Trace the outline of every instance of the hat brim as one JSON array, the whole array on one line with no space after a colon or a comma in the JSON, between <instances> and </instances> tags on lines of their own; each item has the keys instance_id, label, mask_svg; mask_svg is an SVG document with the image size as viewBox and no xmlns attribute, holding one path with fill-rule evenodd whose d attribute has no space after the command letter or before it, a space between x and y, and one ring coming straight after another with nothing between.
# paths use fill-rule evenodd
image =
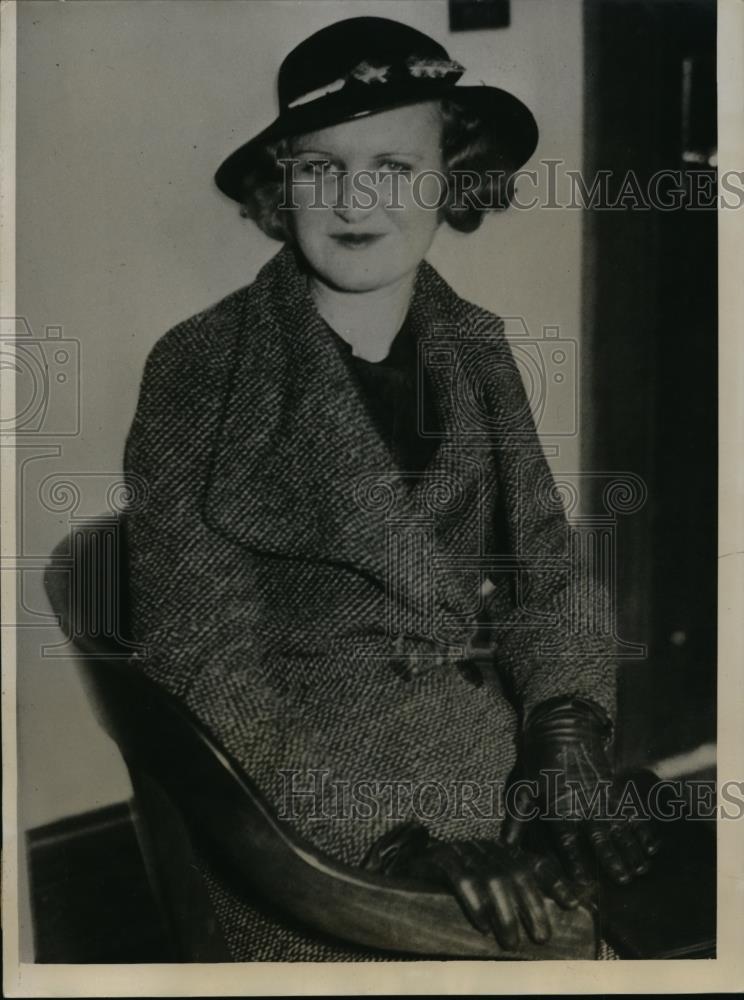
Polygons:
<instances>
[{"instance_id":1,"label":"hat brim","mask_svg":"<svg viewBox=\"0 0 744 1000\"><path fill-rule=\"evenodd\" d=\"M282 114L264 130L230 154L222 163L215 174L215 185L228 197L240 203L245 199L245 178L255 172L265 153L266 146L277 141L398 107L445 98L466 103L485 120L503 129L503 145L500 153L515 170L521 167L532 155L537 145L539 130L533 114L525 104L509 92L490 86L455 86L444 84L440 87L430 83L424 90L408 90L396 97L386 88L378 88L385 93L376 94L373 87L361 110L357 94L355 99L341 91L305 105L301 105Z\"/></svg>"}]
</instances>

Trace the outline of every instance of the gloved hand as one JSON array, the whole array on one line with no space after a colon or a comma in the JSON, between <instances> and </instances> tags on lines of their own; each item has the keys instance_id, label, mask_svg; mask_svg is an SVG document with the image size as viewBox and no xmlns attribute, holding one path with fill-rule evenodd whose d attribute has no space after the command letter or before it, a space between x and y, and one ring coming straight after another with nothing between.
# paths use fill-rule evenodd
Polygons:
<instances>
[{"instance_id":1,"label":"gloved hand","mask_svg":"<svg viewBox=\"0 0 744 1000\"><path fill-rule=\"evenodd\" d=\"M551 896L563 909L574 909L579 901L553 860L528 854L520 849L482 840L447 843L432 838L421 825L406 823L380 838L368 852L362 867L368 871L425 881L447 888L454 894L469 921L483 934L493 933L502 948L512 952L518 947L520 921L533 941L543 943L550 939L552 930L543 895Z\"/></svg>"},{"instance_id":2,"label":"gloved hand","mask_svg":"<svg viewBox=\"0 0 744 1000\"><path fill-rule=\"evenodd\" d=\"M585 853L589 848L605 872L618 883L625 883L648 870L650 857L658 851L659 843L646 818L613 816L617 802L615 794L614 777L607 750L612 730L611 723L599 706L588 700L555 698L540 704L529 716L524 727L520 757L515 776L520 779L521 791L507 800L507 815L502 830L502 842L512 845L519 844L530 809L536 812L549 841L572 880L589 884L591 877Z\"/></svg>"}]
</instances>

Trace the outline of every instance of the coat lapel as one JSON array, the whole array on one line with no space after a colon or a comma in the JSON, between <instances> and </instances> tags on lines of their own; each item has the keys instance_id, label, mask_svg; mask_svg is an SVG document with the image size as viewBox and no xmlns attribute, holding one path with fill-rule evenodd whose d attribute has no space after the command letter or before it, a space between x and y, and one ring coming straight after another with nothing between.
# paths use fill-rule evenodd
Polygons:
<instances>
[{"instance_id":1,"label":"coat lapel","mask_svg":"<svg viewBox=\"0 0 744 1000\"><path fill-rule=\"evenodd\" d=\"M380 577L383 573L384 546L379 524L354 503L354 485L361 471L379 468L387 456L382 442L371 433L339 351L316 310L290 250L285 248L262 270L251 289L220 434L215 452L204 512L209 522L235 539L261 551L298 558L349 563Z\"/></svg>"},{"instance_id":2,"label":"coat lapel","mask_svg":"<svg viewBox=\"0 0 744 1000\"><path fill-rule=\"evenodd\" d=\"M249 290L234 370L205 500L205 517L212 526L258 551L308 560L332 562L361 570L417 607L431 599L420 591L430 587L421 574L411 573L411 553L400 555L409 543L421 547L424 537L432 538L435 515L454 510L462 504L463 480L476 474L452 404L451 373L446 366L428 368L445 434L430 466L421 475L409 476L397 469L367 410L342 351L318 314L292 252L286 247L263 269ZM442 298L453 294L427 263L419 268L410 317L421 350L425 339L437 336L452 319Z\"/></svg>"}]
</instances>

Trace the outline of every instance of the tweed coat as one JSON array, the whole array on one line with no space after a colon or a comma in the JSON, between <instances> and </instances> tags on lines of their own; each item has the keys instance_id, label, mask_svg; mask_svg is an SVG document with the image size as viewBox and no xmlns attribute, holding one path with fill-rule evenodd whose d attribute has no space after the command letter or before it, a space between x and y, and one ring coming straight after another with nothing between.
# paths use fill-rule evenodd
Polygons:
<instances>
[{"instance_id":1,"label":"tweed coat","mask_svg":"<svg viewBox=\"0 0 744 1000\"><path fill-rule=\"evenodd\" d=\"M585 573L537 436L517 366L498 317L459 298L426 261L419 266L409 316L441 418L441 440L428 467L416 475L397 468L367 410L347 359L314 307L299 261L287 246L263 267L254 282L166 333L150 352L126 449L125 469L145 482L148 500L126 517L132 633L146 646L142 669L187 703L246 770L280 815L321 848L345 863L358 864L374 839L413 814L440 837L497 836L501 818L493 794L515 763L520 721L538 703L557 694L590 697L614 715L614 664L612 643L587 628L606 596ZM214 889L237 958L349 957L343 949L305 948L303 935L245 907L224 884ZM485 684L462 664L476 643L494 654ZM351 809L338 789L363 786L376 807ZM462 809L462 791L467 785L478 806Z\"/></svg>"}]
</instances>

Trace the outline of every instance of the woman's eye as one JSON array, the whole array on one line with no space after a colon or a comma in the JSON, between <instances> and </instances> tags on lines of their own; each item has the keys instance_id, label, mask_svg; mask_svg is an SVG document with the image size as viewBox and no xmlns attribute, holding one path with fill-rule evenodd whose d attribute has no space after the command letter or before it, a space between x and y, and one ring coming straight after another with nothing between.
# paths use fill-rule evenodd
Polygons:
<instances>
[{"instance_id":1,"label":"woman's eye","mask_svg":"<svg viewBox=\"0 0 744 1000\"><path fill-rule=\"evenodd\" d=\"M330 160L322 159L314 159L312 160L304 160L300 161L300 171L307 174L317 175L329 170L332 165Z\"/></svg>"},{"instance_id":2,"label":"woman's eye","mask_svg":"<svg viewBox=\"0 0 744 1000\"><path fill-rule=\"evenodd\" d=\"M412 166L407 162L390 159L385 161L380 165L380 169L384 172L409 173L412 171Z\"/></svg>"}]
</instances>

